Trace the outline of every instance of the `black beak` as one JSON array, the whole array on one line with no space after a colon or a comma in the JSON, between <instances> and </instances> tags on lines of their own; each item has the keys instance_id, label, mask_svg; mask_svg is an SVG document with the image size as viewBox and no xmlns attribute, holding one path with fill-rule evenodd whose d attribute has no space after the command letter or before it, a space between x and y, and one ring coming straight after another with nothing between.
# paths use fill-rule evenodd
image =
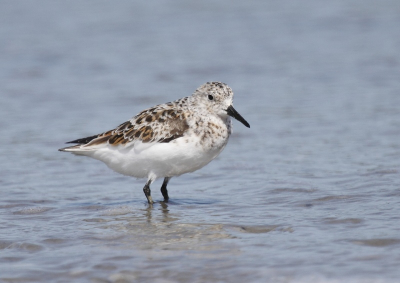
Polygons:
<instances>
[{"instance_id":1,"label":"black beak","mask_svg":"<svg viewBox=\"0 0 400 283\"><path fill-rule=\"evenodd\" d=\"M248 122L234 109L232 105L228 107L227 110L226 109L228 115L236 119L242 123L247 127L250 128L250 126Z\"/></svg>"}]
</instances>

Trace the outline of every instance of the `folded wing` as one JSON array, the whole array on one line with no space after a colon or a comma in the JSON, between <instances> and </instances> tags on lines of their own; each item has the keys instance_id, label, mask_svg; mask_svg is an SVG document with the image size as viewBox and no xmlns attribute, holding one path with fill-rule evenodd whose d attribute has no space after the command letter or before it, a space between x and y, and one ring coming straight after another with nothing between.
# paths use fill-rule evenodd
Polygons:
<instances>
[{"instance_id":1,"label":"folded wing","mask_svg":"<svg viewBox=\"0 0 400 283\"><path fill-rule=\"evenodd\" d=\"M84 151L90 151L95 150L104 146L134 146L135 142L139 141L143 143L168 143L178 138L182 137L189 128L185 112L179 109L172 109L173 103L169 103L167 104L161 105L145 110L141 112L130 120L120 125L115 129L96 135L83 138L68 142L69 143L76 143L77 145L60 149L60 151L69 151L73 152Z\"/></svg>"}]
</instances>

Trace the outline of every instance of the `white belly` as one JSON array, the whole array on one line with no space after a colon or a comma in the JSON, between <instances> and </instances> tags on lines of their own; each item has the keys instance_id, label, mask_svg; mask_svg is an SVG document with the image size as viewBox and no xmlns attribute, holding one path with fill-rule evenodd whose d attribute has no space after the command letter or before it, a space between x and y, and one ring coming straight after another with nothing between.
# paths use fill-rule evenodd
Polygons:
<instances>
[{"instance_id":1,"label":"white belly","mask_svg":"<svg viewBox=\"0 0 400 283\"><path fill-rule=\"evenodd\" d=\"M228 138L218 145L211 148L203 146L196 140L193 139L186 142L185 139L180 138L169 143L136 143L132 146L126 148L111 146L107 146L92 152L86 152L85 155L102 161L110 168L119 173L138 178L146 178L150 176L158 177L171 177L194 171L199 169L206 165L219 155L227 143Z\"/></svg>"}]
</instances>

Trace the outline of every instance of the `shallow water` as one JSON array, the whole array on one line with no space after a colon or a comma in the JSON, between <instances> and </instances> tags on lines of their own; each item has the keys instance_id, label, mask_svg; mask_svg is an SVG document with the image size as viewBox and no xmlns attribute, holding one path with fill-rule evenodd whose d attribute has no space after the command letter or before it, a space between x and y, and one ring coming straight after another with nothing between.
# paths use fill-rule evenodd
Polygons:
<instances>
[{"instance_id":1,"label":"shallow water","mask_svg":"<svg viewBox=\"0 0 400 283\"><path fill-rule=\"evenodd\" d=\"M244 282L400 282L400 94L400 7L397 1L279 1L203 1L199 3L155 1L83 1L77 2L41 1L2 2L0 12L0 144L0 281L9 282ZM169 185L170 203L161 203L160 180L152 185L152 194L157 203L149 209L142 191L144 181L118 175L98 161L57 152L65 141L109 130L147 107L189 95L202 83L215 80L227 82L235 92L235 108L251 123L251 130L234 121L234 133L221 156L201 170L171 180Z\"/></svg>"}]
</instances>

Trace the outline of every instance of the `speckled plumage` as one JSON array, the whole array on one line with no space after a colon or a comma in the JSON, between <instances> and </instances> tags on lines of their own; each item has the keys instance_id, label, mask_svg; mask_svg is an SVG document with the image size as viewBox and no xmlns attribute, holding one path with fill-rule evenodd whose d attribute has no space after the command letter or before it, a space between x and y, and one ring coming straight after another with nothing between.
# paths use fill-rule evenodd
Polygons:
<instances>
[{"instance_id":1,"label":"speckled plumage","mask_svg":"<svg viewBox=\"0 0 400 283\"><path fill-rule=\"evenodd\" d=\"M203 84L197 89L192 96L182 98L175 101L155 106L141 112L128 121L113 129L97 135L75 140L68 143L77 143L77 145L60 149L60 151L65 151L94 158L104 162L107 166L119 173L135 177L148 179L144 191L149 203L153 202L150 193L150 185L156 178L165 177L163 186L161 190L165 200L169 200L166 188L168 182L171 177L198 170L217 157L226 145L231 132L231 121L229 116L236 118L249 128L249 124L232 107L233 93L230 87L223 83L217 82Z\"/></svg>"}]
</instances>

